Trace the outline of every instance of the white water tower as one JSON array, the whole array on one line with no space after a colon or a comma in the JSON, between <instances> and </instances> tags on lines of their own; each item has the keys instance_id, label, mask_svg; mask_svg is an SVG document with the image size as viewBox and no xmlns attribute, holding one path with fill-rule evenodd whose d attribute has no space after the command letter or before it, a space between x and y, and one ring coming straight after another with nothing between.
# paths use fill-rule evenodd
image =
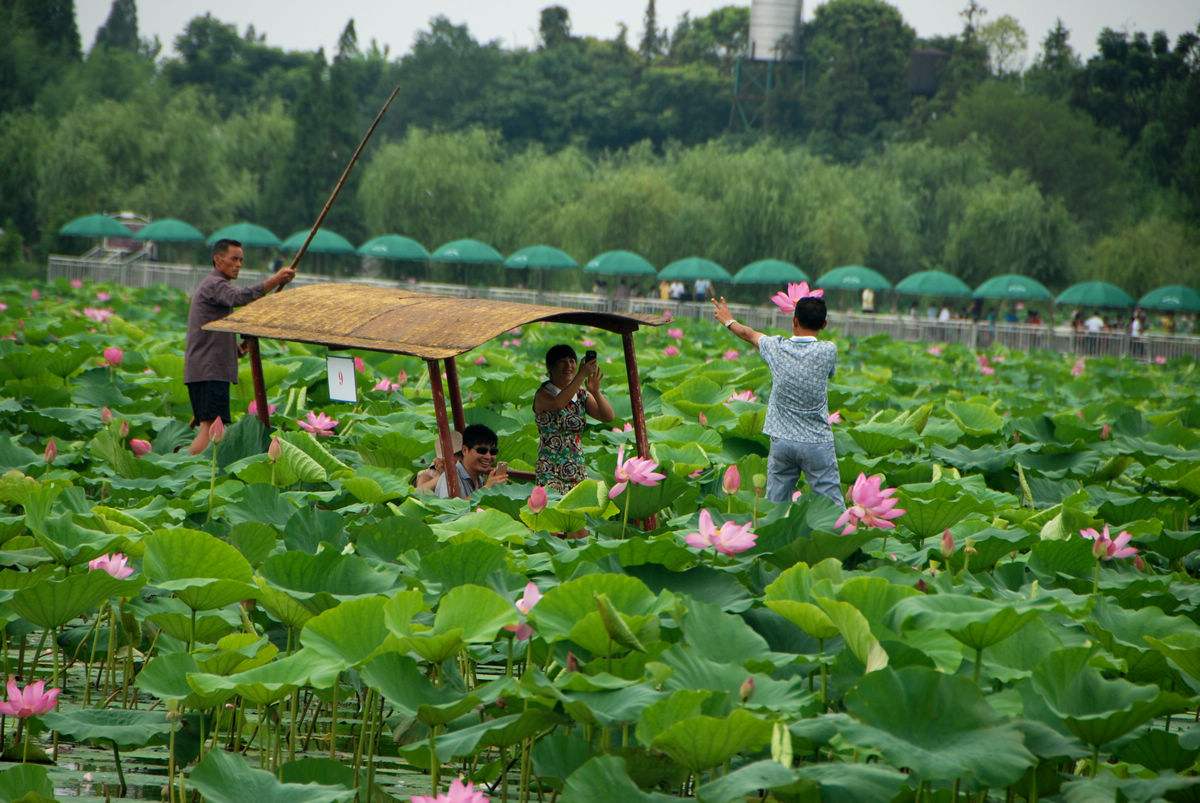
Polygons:
<instances>
[{"instance_id":1,"label":"white water tower","mask_svg":"<svg viewBox=\"0 0 1200 803\"><path fill-rule=\"evenodd\" d=\"M752 61L790 61L795 59L797 51L795 45L802 17L803 0L751 0L748 58Z\"/></svg>"}]
</instances>

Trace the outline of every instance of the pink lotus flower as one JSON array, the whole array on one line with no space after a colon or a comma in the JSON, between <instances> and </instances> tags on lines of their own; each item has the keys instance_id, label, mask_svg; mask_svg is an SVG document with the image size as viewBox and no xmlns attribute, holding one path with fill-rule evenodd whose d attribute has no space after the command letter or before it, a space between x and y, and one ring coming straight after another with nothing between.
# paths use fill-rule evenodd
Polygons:
<instances>
[{"instance_id":1,"label":"pink lotus flower","mask_svg":"<svg viewBox=\"0 0 1200 803\"><path fill-rule=\"evenodd\" d=\"M752 390L747 389L743 391L732 394L727 401L731 401L754 402L758 400Z\"/></svg>"},{"instance_id":2,"label":"pink lotus flower","mask_svg":"<svg viewBox=\"0 0 1200 803\"><path fill-rule=\"evenodd\" d=\"M588 338L586 338L581 341L582 345L586 348L590 348L596 345L595 341Z\"/></svg>"},{"instance_id":3,"label":"pink lotus flower","mask_svg":"<svg viewBox=\"0 0 1200 803\"><path fill-rule=\"evenodd\" d=\"M134 455L139 458L149 453L153 447L147 440L134 438L129 441L130 448ZM212 435L216 430L216 421L210 429L210 439L215 442L219 442L219 438ZM223 429L221 433L223 436Z\"/></svg>"},{"instance_id":4,"label":"pink lotus flower","mask_svg":"<svg viewBox=\"0 0 1200 803\"><path fill-rule=\"evenodd\" d=\"M800 490L795 490L792 495L791 500L793 503L798 502L801 498L804 493Z\"/></svg>"},{"instance_id":5,"label":"pink lotus flower","mask_svg":"<svg viewBox=\"0 0 1200 803\"><path fill-rule=\"evenodd\" d=\"M282 448L280 440L278 437L273 437L268 447L267 454L270 462L274 463L282 456Z\"/></svg>"},{"instance_id":6,"label":"pink lotus flower","mask_svg":"<svg viewBox=\"0 0 1200 803\"><path fill-rule=\"evenodd\" d=\"M829 414L827 418L827 421L830 425L842 423L843 420L840 411L835 411Z\"/></svg>"},{"instance_id":7,"label":"pink lotus flower","mask_svg":"<svg viewBox=\"0 0 1200 803\"><path fill-rule=\"evenodd\" d=\"M113 416L111 409L106 406L101 409L100 416L101 422L106 425L112 422Z\"/></svg>"},{"instance_id":8,"label":"pink lotus flower","mask_svg":"<svg viewBox=\"0 0 1200 803\"><path fill-rule=\"evenodd\" d=\"M932 356L939 357L942 355L943 351L942 346L935 345L931 346L927 349L927 353Z\"/></svg>"},{"instance_id":9,"label":"pink lotus flower","mask_svg":"<svg viewBox=\"0 0 1200 803\"><path fill-rule=\"evenodd\" d=\"M114 367L119 366L123 361L124 356L123 352L119 347L111 346L103 350L103 358L108 365Z\"/></svg>"},{"instance_id":10,"label":"pink lotus flower","mask_svg":"<svg viewBox=\"0 0 1200 803\"><path fill-rule=\"evenodd\" d=\"M43 456L44 460L47 464L52 464L58 455L58 449L54 437L50 438L45 447Z\"/></svg>"},{"instance_id":11,"label":"pink lotus flower","mask_svg":"<svg viewBox=\"0 0 1200 803\"><path fill-rule=\"evenodd\" d=\"M134 568L128 565L128 558L123 553L117 552L110 555L103 555L92 560L88 563L89 571L95 571L100 570L119 580L125 579L134 573Z\"/></svg>"},{"instance_id":12,"label":"pink lotus flower","mask_svg":"<svg viewBox=\"0 0 1200 803\"><path fill-rule=\"evenodd\" d=\"M701 425L707 426L708 422L707 416L701 411L698 415L698 420Z\"/></svg>"},{"instance_id":13,"label":"pink lotus flower","mask_svg":"<svg viewBox=\"0 0 1200 803\"><path fill-rule=\"evenodd\" d=\"M461 779L455 779L451 784L447 793L431 796L419 795L411 797L411 803L489 803L488 799L484 793L473 786L471 782L464 783Z\"/></svg>"},{"instance_id":14,"label":"pink lotus flower","mask_svg":"<svg viewBox=\"0 0 1200 803\"><path fill-rule=\"evenodd\" d=\"M399 385L390 381L386 378L383 378L373 386L373 391L390 392L399 388Z\"/></svg>"},{"instance_id":15,"label":"pink lotus flower","mask_svg":"<svg viewBox=\"0 0 1200 803\"><path fill-rule=\"evenodd\" d=\"M529 612L542 598L541 592L533 582L528 582L524 590L523 596L514 604L523 616L527 616ZM533 628L524 621L515 625L505 625L503 629L514 633L517 640L527 640L533 634Z\"/></svg>"},{"instance_id":16,"label":"pink lotus flower","mask_svg":"<svg viewBox=\"0 0 1200 803\"><path fill-rule=\"evenodd\" d=\"M522 342L520 338L514 338L511 342L512 348L519 348Z\"/></svg>"},{"instance_id":17,"label":"pink lotus flower","mask_svg":"<svg viewBox=\"0 0 1200 803\"><path fill-rule=\"evenodd\" d=\"M823 298L823 289L810 289L807 282L802 281L798 283L789 283L786 290L777 293L770 299L782 312L793 313L798 302L806 298Z\"/></svg>"},{"instance_id":18,"label":"pink lotus flower","mask_svg":"<svg viewBox=\"0 0 1200 803\"><path fill-rule=\"evenodd\" d=\"M209 439L214 443L220 443L224 438L226 429L222 418L219 416L212 421L209 430Z\"/></svg>"},{"instance_id":19,"label":"pink lotus flower","mask_svg":"<svg viewBox=\"0 0 1200 803\"><path fill-rule=\"evenodd\" d=\"M903 515L906 511L895 507L898 500L892 498L897 488L882 488L883 475L874 475L869 478L861 472L848 494L851 504L835 522L835 527L844 527L841 534L846 535L855 533L860 526L881 529L893 529L895 525L891 520Z\"/></svg>"},{"instance_id":20,"label":"pink lotus flower","mask_svg":"<svg viewBox=\"0 0 1200 803\"><path fill-rule=\"evenodd\" d=\"M726 494L734 494L739 490L741 481L740 472L736 464L731 464L725 471L722 482L722 487Z\"/></svg>"},{"instance_id":21,"label":"pink lotus flower","mask_svg":"<svg viewBox=\"0 0 1200 803\"><path fill-rule=\"evenodd\" d=\"M1105 524L1101 533L1092 528L1081 529L1080 533L1082 537L1093 541L1093 554L1102 560L1111 560L1115 558L1127 558L1137 556L1138 550L1134 547L1128 545L1133 535L1126 531L1121 531L1115 538L1111 537L1109 525Z\"/></svg>"},{"instance_id":22,"label":"pink lotus flower","mask_svg":"<svg viewBox=\"0 0 1200 803\"><path fill-rule=\"evenodd\" d=\"M941 537L941 551L944 557L950 556L956 550L956 544L953 535L949 529L945 529Z\"/></svg>"},{"instance_id":23,"label":"pink lotus flower","mask_svg":"<svg viewBox=\"0 0 1200 803\"><path fill-rule=\"evenodd\" d=\"M682 329L677 327L673 327L668 329L667 333L668 337L678 340L682 340L684 337L684 333Z\"/></svg>"},{"instance_id":24,"label":"pink lotus flower","mask_svg":"<svg viewBox=\"0 0 1200 803\"><path fill-rule=\"evenodd\" d=\"M252 415L257 415L258 411L257 407L256 400L252 400L247 407L247 414ZM273 415L277 409L277 404L268 403L268 415Z\"/></svg>"},{"instance_id":25,"label":"pink lotus flower","mask_svg":"<svg viewBox=\"0 0 1200 803\"><path fill-rule=\"evenodd\" d=\"M1163 355L1157 355L1154 360L1157 365L1165 365L1167 362L1167 358Z\"/></svg>"},{"instance_id":26,"label":"pink lotus flower","mask_svg":"<svg viewBox=\"0 0 1200 803\"><path fill-rule=\"evenodd\" d=\"M354 368L357 373L363 373L365 370L365 364L361 357L355 356L353 360Z\"/></svg>"},{"instance_id":27,"label":"pink lotus flower","mask_svg":"<svg viewBox=\"0 0 1200 803\"><path fill-rule=\"evenodd\" d=\"M508 339L505 340L501 342L503 343L501 344L503 348L509 348L511 345L512 341Z\"/></svg>"},{"instance_id":28,"label":"pink lotus flower","mask_svg":"<svg viewBox=\"0 0 1200 803\"><path fill-rule=\"evenodd\" d=\"M114 313L111 309L103 308L85 307L82 314L89 319L99 324L104 324L112 317Z\"/></svg>"},{"instance_id":29,"label":"pink lotus flower","mask_svg":"<svg viewBox=\"0 0 1200 803\"><path fill-rule=\"evenodd\" d=\"M723 359L727 361L737 361L740 357L740 352L734 349L730 349L723 353Z\"/></svg>"},{"instance_id":30,"label":"pink lotus flower","mask_svg":"<svg viewBox=\"0 0 1200 803\"><path fill-rule=\"evenodd\" d=\"M39 290L35 288L31 290L30 295L31 300L36 301L40 300L41 294Z\"/></svg>"},{"instance_id":31,"label":"pink lotus flower","mask_svg":"<svg viewBox=\"0 0 1200 803\"><path fill-rule=\"evenodd\" d=\"M406 384L409 378L407 373L405 370L401 370L397 376L397 384L400 385Z\"/></svg>"},{"instance_id":32,"label":"pink lotus flower","mask_svg":"<svg viewBox=\"0 0 1200 803\"><path fill-rule=\"evenodd\" d=\"M674 357L680 355L680 350L675 345L671 345L666 347L663 351L664 355L670 357Z\"/></svg>"},{"instance_id":33,"label":"pink lotus flower","mask_svg":"<svg viewBox=\"0 0 1200 803\"><path fill-rule=\"evenodd\" d=\"M315 415L312 411L308 412L305 420L298 421L298 425L307 432L320 437L327 437L332 436L334 428L337 426L338 422L327 415L323 412Z\"/></svg>"},{"instance_id":34,"label":"pink lotus flower","mask_svg":"<svg viewBox=\"0 0 1200 803\"><path fill-rule=\"evenodd\" d=\"M4 302L0 302L0 312L2 312L7 311L8 307L8 305Z\"/></svg>"},{"instance_id":35,"label":"pink lotus flower","mask_svg":"<svg viewBox=\"0 0 1200 803\"><path fill-rule=\"evenodd\" d=\"M1085 373L1086 362L1085 358L1081 357L1075 361L1075 362L1071 369L1071 374L1075 377L1080 377Z\"/></svg>"},{"instance_id":36,"label":"pink lotus flower","mask_svg":"<svg viewBox=\"0 0 1200 803\"><path fill-rule=\"evenodd\" d=\"M474 359L474 364L478 366L486 364L486 358L481 355Z\"/></svg>"},{"instance_id":37,"label":"pink lotus flower","mask_svg":"<svg viewBox=\"0 0 1200 803\"><path fill-rule=\"evenodd\" d=\"M111 294L106 291L98 291L96 294L96 298L100 303L108 302L111 298Z\"/></svg>"},{"instance_id":38,"label":"pink lotus flower","mask_svg":"<svg viewBox=\"0 0 1200 803\"><path fill-rule=\"evenodd\" d=\"M75 278L70 280L69 284L72 289L80 289L83 287L83 283L82 279Z\"/></svg>"},{"instance_id":39,"label":"pink lotus flower","mask_svg":"<svg viewBox=\"0 0 1200 803\"><path fill-rule=\"evenodd\" d=\"M690 546L697 549L713 548L719 553L732 556L752 548L755 544L758 535L751 531L752 522L739 525L731 521L724 522L720 528L716 528L708 510L702 510L699 517L699 532L691 533L685 537L685 542Z\"/></svg>"},{"instance_id":40,"label":"pink lotus flower","mask_svg":"<svg viewBox=\"0 0 1200 803\"><path fill-rule=\"evenodd\" d=\"M746 678L739 688L739 697L742 703L747 702L755 690L756 684L753 676L751 675Z\"/></svg>"},{"instance_id":41,"label":"pink lotus flower","mask_svg":"<svg viewBox=\"0 0 1200 803\"><path fill-rule=\"evenodd\" d=\"M1111 425L1108 423L1104 423L1101 428L1100 435L1100 440L1107 440L1110 438L1112 429Z\"/></svg>"},{"instance_id":42,"label":"pink lotus flower","mask_svg":"<svg viewBox=\"0 0 1200 803\"><path fill-rule=\"evenodd\" d=\"M516 326L509 330L508 329L508 334L516 336L520 336L523 330L521 326Z\"/></svg>"},{"instance_id":43,"label":"pink lotus flower","mask_svg":"<svg viewBox=\"0 0 1200 803\"><path fill-rule=\"evenodd\" d=\"M44 691L45 681L39 680L29 684L22 691L18 686L14 677L10 677L7 684L7 698L4 702L0 702L0 714L17 717L22 719L41 715L53 710L61 690L57 688L53 688L48 691Z\"/></svg>"},{"instance_id":44,"label":"pink lotus flower","mask_svg":"<svg viewBox=\"0 0 1200 803\"><path fill-rule=\"evenodd\" d=\"M538 485L533 488L528 500L528 506L533 513L539 513L547 507L548 499L547 489L544 486Z\"/></svg>"},{"instance_id":45,"label":"pink lotus flower","mask_svg":"<svg viewBox=\"0 0 1200 803\"><path fill-rule=\"evenodd\" d=\"M624 456L624 446L620 446L618 454L618 459L614 474L616 482L609 492L609 498L614 499L622 493L630 483L650 487L656 486L666 476L654 471L658 466L657 462L651 459L634 456L625 461Z\"/></svg>"}]
</instances>

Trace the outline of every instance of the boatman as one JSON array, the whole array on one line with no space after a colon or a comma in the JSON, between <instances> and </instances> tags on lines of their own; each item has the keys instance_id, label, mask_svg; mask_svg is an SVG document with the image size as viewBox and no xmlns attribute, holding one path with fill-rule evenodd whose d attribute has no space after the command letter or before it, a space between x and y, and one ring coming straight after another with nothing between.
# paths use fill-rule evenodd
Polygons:
<instances>
[{"instance_id":1,"label":"boatman","mask_svg":"<svg viewBox=\"0 0 1200 803\"><path fill-rule=\"evenodd\" d=\"M225 425L231 423L230 406L230 384L238 381L237 359L246 349L238 346L235 334L205 331L204 325L228 316L235 307L242 306L291 281L295 275L294 267L282 267L260 284L248 287L235 287L232 283L239 275L244 259L242 244L229 238L216 241L212 251L213 271L202 280L193 293L190 304L184 364L184 381L187 386L193 412L193 426L200 425L197 434L189 449L190 454L198 455L208 447L210 426L219 417Z\"/></svg>"}]
</instances>

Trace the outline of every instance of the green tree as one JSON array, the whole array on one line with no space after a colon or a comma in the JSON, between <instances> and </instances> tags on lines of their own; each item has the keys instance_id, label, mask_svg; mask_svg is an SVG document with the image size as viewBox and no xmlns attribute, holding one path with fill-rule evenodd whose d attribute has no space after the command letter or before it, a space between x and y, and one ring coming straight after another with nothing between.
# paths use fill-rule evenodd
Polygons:
<instances>
[{"instance_id":1,"label":"green tree","mask_svg":"<svg viewBox=\"0 0 1200 803\"><path fill-rule=\"evenodd\" d=\"M1028 42L1028 38L1024 29L1012 15L1004 15L979 27L978 36L979 40L987 50L989 58L989 64L992 74L1000 77L1018 74L1023 70Z\"/></svg>"},{"instance_id":2,"label":"green tree","mask_svg":"<svg viewBox=\"0 0 1200 803\"><path fill-rule=\"evenodd\" d=\"M1200 285L1200 242L1193 227L1157 213L1142 220L1119 229L1098 239L1090 248L1085 277L1103 279L1122 287L1136 298L1157 287L1168 284Z\"/></svg>"},{"instance_id":3,"label":"green tree","mask_svg":"<svg viewBox=\"0 0 1200 803\"><path fill-rule=\"evenodd\" d=\"M649 61L660 55L663 37L658 27L656 5L655 0L648 0L643 21L643 31L638 50L640 56L645 60Z\"/></svg>"},{"instance_id":4,"label":"green tree","mask_svg":"<svg viewBox=\"0 0 1200 803\"><path fill-rule=\"evenodd\" d=\"M909 95L906 77L910 54L915 42L915 34L894 7L880 0L832 0L819 7L805 34L807 45L806 61L811 87L806 96L814 129L824 148L841 156L855 156L871 140L881 136L883 125L900 121L909 111Z\"/></svg>"},{"instance_id":5,"label":"green tree","mask_svg":"<svg viewBox=\"0 0 1200 803\"><path fill-rule=\"evenodd\" d=\"M94 47L106 47L138 52L140 45L138 33L137 11L135 0L113 0L108 17L103 25L97 30Z\"/></svg>"},{"instance_id":6,"label":"green tree","mask_svg":"<svg viewBox=\"0 0 1200 803\"><path fill-rule=\"evenodd\" d=\"M1018 172L1006 177L997 177L971 190L967 197L962 217L951 225L947 241L944 260L949 270L973 286L992 276L1007 273L1020 273L1037 279L1053 288L1061 288L1075 276L1072 262L1078 238L1076 229L1061 201L1043 196L1035 185Z\"/></svg>"},{"instance_id":7,"label":"green tree","mask_svg":"<svg viewBox=\"0 0 1200 803\"><path fill-rule=\"evenodd\" d=\"M993 163L1002 173L1022 168L1037 182L1043 193L1060 197L1074 216L1093 232L1108 226L1130 209L1130 195L1138 186L1126 162L1119 139L1099 127L1084 114L1043 96L1024 93L1014 85L990 81L959 100L953 111L932 126L929 135L934 142L949 145L978 137L989 145Z\"/></svg>"},{"instance_id":8,"label":"green tree","mask_svg":"<svg viewBox=\"0 0 1200 803\"><path fill-rule=\"evenodd\" d=\"M1027 86L1032 90L1055 99L1060 99L1068 96L1073 82L1081 69L1081 61L1069 41L1069 31L1059 18L1043 40L1041 53L1035 63L1026 74Z\"/></svg>"},{"instance_id":9,"label":"green tree","mask_svg":"<svg viewBox=\"0 0 1200 803\"><path fill-rule=\"evenodd\" d=\"M667 55L672 64L702 62L718 66L727 72L736 59L748 50L750 8L741 6L723 6L706 15L694 19L685 14L680 20L671 36Z\"/></svg>"},{"instance_id":10,"label":"green tree","mask_svg":"<svg viewBox=\"0 0 1200 803\"><path fill-rule=\"evenodd\" d=\"M5 166L0 172L0 220L6 220L29 241L36 242L40 234L37 201L38 173L46 140L49 135L49 128L45 120L32 112L0 114L0 163Z\"/></svg>"},{"instance_id":11,"label":"green tree","mask_svg":"<svg viewBox=\"0 0 1200 803\"><path fill-rule=\"evenodd\" d=\"M571 27L569 13L565 7L558 5L551 5L541 10L539 21L539 34L540 46L544 48L555 48L571 41Z\"/></svg>"}]
</instances>

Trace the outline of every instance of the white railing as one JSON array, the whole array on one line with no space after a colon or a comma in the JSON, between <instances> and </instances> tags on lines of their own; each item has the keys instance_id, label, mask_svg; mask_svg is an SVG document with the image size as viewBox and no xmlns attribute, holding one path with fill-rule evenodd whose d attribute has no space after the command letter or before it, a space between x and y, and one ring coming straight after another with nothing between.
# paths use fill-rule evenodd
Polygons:
<instances>
[{"instance_id":1,"label":"white railing","mask_svg":"<svg viewBox=\"0 0 1200 803\"><path fill-rule=\"evenodd\" d=\"M1078 355L1124 357L1145 361L1186 356L1200 359L1200 337L1150 334L1135 338L1123 333L1080 334L1065 327L953 320L946 322L893 314L871 315L830 310L830 328L846 336L861 337L883 334L895 339L933 343L962 344L974 349L997 345L1024 351L1039 349ZM705 302L663 300L645 297L611 298L600 294L552 292L516 288L474 287L452 284L390 280L368 277L336 277L301 272L296 283L347 282L407 289L436 295L529 303L589 310L656 314L669 313L675 318L709 318L712 306ZM47 279L75 279L143 288L161 284L190 293L210 269L191 265L161 263L139 260L120 264L91 258L52 255L48 260ZM742 322L759 329L790 330L791 316L772 306L730 305L731 312ZM266 272L243 270L239 278L258 282L266 277Z\"/></svg>"}]
</instances>

